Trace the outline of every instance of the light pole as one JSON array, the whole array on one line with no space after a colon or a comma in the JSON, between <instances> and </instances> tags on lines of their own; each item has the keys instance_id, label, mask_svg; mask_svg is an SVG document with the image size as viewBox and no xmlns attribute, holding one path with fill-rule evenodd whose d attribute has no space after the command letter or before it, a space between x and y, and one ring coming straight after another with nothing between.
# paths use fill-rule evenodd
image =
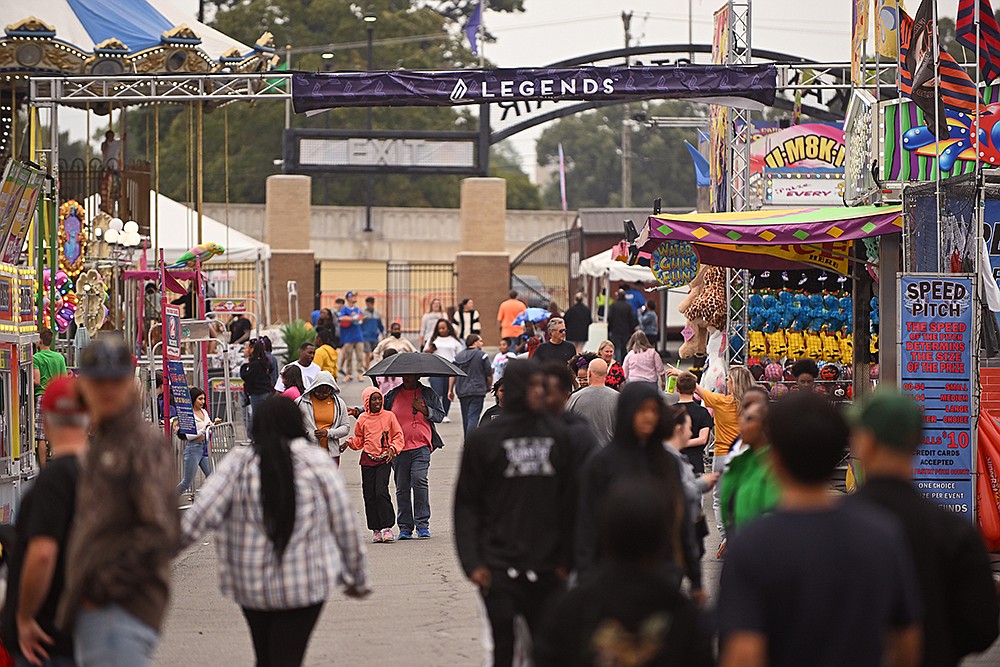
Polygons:
<instances>
[{"instance_id":1,"label":"light pole","mask_svg":"<svg viewBox=\"0 0 1000 667\"><path fill-rule=\"evenodd\" d=\"M363 18L366 25L367 37L367 71L371 72L374 68L373 61L373 40L375 24L377 18L371 11L367 11ZM373 174L369 173L366 176L365 189L366 199L365 222L364 232L372 232L373 183ZM373 106L367 106L366 129L370 132L373 128Z\"/></svg>"}]
</instances>

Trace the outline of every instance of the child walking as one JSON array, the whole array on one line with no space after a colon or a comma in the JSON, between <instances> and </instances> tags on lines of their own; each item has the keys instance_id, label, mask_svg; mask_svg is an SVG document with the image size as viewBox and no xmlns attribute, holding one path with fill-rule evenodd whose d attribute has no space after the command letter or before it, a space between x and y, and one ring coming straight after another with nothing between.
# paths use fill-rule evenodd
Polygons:
<instances>
[{"instance_id":1,"label":"child walking","mask_svg":"<svg viewBox=\"0 0 1000 667\"><path fill-rule=\"evenodd\" d=\"M348 448L361 451L360 462L362 470L362 488L368 528L373 531L372 543L391 543L395 538L391 527L395 524L395 514L388 485L392 469L391 461L403 449L404 443L403 433L396 417L391 411L383 410L383 395L376 387L368 387L362 394L363 412L357 419L353 436L341 445L342 452Z\"/></svg>"}]
</instances>

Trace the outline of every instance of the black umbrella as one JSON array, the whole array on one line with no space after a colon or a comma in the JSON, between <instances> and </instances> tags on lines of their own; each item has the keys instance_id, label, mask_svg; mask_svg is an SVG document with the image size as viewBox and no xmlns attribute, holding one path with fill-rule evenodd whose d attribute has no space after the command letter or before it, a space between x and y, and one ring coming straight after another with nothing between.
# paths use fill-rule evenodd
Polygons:
<instances>
[{"instance_id":1,"label":"black umbrella","mask_svg":"<svg viewBox=\"0 0 1000 667\"><path fill-rule=\"evenodd\" d=\"M412 352L414 353L401 353L387 357L367 371L364 375L371 377L390 377L406 375L413 375L425 377L439 377L466 376L465 372L446 360L434 354Z\"/></svg>"}]
</instances>

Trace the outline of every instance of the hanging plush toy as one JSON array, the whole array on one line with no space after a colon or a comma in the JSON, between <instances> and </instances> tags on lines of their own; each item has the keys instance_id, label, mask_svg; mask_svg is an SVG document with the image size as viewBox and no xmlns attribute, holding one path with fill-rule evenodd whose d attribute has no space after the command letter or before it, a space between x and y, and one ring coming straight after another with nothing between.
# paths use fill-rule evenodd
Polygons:
<instances>
[{"instance_id":1,"label":"hanging plush toy","mask_svg":"<svg viewBox=\"0 0 1000 667\"><path fill-rule=\"evenodd\" d=\"M77 309L78 301L77 295L73 291L73 283L64 270L56 271L54 282L51 275L50 269L46 268L43 273L43 310L42 314L43 326L61 333L66 331L73 320ZM54 292L55 298L54 308L49 296ZM51 322L54 310L55 323Z\"/></svg>"},{"instance_id":2,"label":"hanging plush toy","mask_svg":"<svg viewBox=\"0 0 1000 667\"><path fill-rule=\"evenodd\" d=\"M841 351L838 339L824 328L821 336L823 343L823 360L830 362L835 362L840 360Z\"/></svg>"},{"instance_id":3,"label":"hanging plush toy","mask_svg":"<svg viewBox=\"0 0 1000 667\"><path fill-rule=\"evenodd\" d=\"M823 342L819 334L812 331L810 331L805 334L806 348L806 356L813 359L821 359L823 350Z\"/></svg>"},{"instance_id":4,"label":"hanging plush toy","mask_svg":"<svg viewBox=\"0 0 1000 667\"><path fill-rule=\"evenodd\" d=\"M805 337L802 331L796 331L790 330L786 332L788 356L796 359L804 357L806 349Z\"/></svg>"},{"instance_id":5,"label":"hanging plush toy","mask_svg":"<svg viewBox=\"0 0 1000 667\"><path fill-rule=\"evenodd\" d=\"M785 338L784 332L780 330L767 335L768 345L768 355L773 359L779 359L785 356L787 349L787 342Z\"/></svg>"},{"instance_id":6,"label":"hanging plush toy","mask_svg":"<svg viewBox=\"0 0 1000 667\"><path fill-rule=\"evenodd\" d=\"M722 331L716 330L711 333L706 349L707 355L705 368L700 385L713 391L721 393L725 390L726 385L727 367L723 352L725 348L726 336Z\"/></svg>"},{"instance_id":7,"label":"hanging plush toy","mask_svg":"<svg viewBox=\"0 0 1000 667\"><path fill-rule=\"evenodd\" d=\"M748 339L748 349L750 354L754 356L761 357L765 355L767 350L765 335L762 331L755 331L753 330L749 332Z\"/></svg>"}]
</instances>

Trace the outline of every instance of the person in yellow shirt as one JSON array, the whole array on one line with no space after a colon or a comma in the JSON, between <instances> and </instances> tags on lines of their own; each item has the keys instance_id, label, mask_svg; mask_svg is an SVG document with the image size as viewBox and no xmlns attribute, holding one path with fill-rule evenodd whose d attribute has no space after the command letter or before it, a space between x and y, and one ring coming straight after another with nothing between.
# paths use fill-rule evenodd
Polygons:
<instances>
[{"instance_id":1,"label":"person in yellow shirt","mask_svg":"<svg viewBox=\"0 0 1000 667\"><path fill-rule=\"evenodd\" d=\"M316 350L313 362L319 366L322 371L326 371L330 373L334 379L338 377L338 351L333 345L333 334L330 329L324 328L317 328L315 342Z\"/></svg>"}]
</instances>

